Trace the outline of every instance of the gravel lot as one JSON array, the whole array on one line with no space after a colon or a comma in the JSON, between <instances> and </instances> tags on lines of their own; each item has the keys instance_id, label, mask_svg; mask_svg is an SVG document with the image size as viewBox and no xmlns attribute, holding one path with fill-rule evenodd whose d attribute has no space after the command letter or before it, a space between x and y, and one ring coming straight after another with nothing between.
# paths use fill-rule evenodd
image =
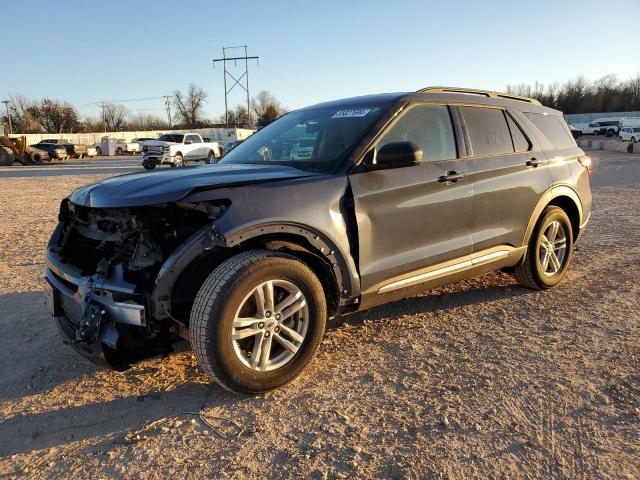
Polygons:
<instances>
[{"instance_id":1,"label":"gravel lot","mask_svg":"<svg viewBox=\"0 0 640 480\"><path fill-rule=\"evenodd\" d=\"M490 274L335 321L326 334L318 355L306 372L289 386L264 396L236 396L211 385L188 350L143 362L124 374L97 369L63 345L40 297L44 245L55 225L59 200L79 186L107 176L139 169L138 159L97 160L72 164L0 168L0 424L0 477L71 478L273 478L288 477L319 478L522 478L549 477L590 478L639 478L640 466L640 155L594 151L594 214L576 252L567 280L548 292L533 292L520 287L506 274Z\"/></svg>"}]
</instances>

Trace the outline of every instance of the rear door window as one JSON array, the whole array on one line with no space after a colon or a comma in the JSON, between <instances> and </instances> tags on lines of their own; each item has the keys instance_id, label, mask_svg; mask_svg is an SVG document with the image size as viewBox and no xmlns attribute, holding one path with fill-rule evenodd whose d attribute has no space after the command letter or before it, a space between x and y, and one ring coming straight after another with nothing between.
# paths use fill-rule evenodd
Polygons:
<instances>
[{"instance_id":1,"label":"rear door window","mask_svg":"<svg viewBox=\"0 0 640 480\"><path fill-rule=\"evenodd\" d=\"M451 118L448 107L444 105L422 105L414 106L404 113L401 117L379 141L376 146L376 152L388 143L406 141L414 142L423 152L423 161L432 161L453 159L457 158L457 151Z\"/></svg>"},{"instance_id":2,"label":"rear door window","mask_svg":"<svg viewBox=\"0 0 640 480\"><path fill-rule=\"evenodd\" d=\"M530 142L521 129L514 121L509 114L506 114L506 117L513 141L514 148L516 152L523 152L527 151L531 149L531 144Z\"/></svg>"},{"instance_id":3,"label":"rear door window","mask_svg":"<svg viewBox=\"0 0 640 480\"><path fill-rule=\"evenodd\" d=\"M575 147L575 142L564 120L561 116L532 113L527 112L525 114L542 132L553 144L557 149L562 149Z\"/></svg>"},{"instance_id":4,"label":"rear door window","mask_svg":"<svg viewBox=\"0 0 640 480\"><path fill-rule=\"evenodd\" d=\"M461 107L461 109L470 139L474 156L486 156L513 153L514 147L504 111L498 108L474 107Z\"/></svg>"}]
</instances>

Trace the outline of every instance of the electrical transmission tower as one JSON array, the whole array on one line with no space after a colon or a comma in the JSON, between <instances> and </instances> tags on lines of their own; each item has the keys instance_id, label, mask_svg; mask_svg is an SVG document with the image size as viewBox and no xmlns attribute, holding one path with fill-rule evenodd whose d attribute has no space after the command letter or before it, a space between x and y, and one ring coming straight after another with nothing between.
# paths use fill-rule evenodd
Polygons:
<instances>
[{"instance_id":1,"label":"electrical transmission tower","mask_svg":"<svg viewBox=\"0 0 640 480\"><path fill-rule=\"evenodd\" d=\"M224 70L225 111L225 123L227 126L229 122L228 113L228 102L227 98L229 93L237 85L245 90L247 102L247 113L249 117L249 121L251 121L250 106L249 79L249 75L248 60L255 60L259 64L259 56L248 56L247 48L246 44L241 46L223 47L223 58L215 59L213 61L213 67L218 62L222 62ZM227 62L233 61L236 66L238 61L240 61L244 59L244 72L237 78L227 70ZM244 49L245 56L227 57L226 54L226 50L230 50L233 49ZM227 88L227 77L235 81L228 90ZM245 81L245 86L241 82L244 77Z\"/></svg>"}]
</instances>

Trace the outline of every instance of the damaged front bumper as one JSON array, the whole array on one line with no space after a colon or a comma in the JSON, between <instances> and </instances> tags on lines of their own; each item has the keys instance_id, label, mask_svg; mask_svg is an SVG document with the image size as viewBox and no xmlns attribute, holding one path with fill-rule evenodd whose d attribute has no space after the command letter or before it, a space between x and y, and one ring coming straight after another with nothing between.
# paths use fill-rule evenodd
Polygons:
<instances>
[{"instance_id":1,"label":"damaged front bumper","mask_svg":"<svg viewBox=\"0 0 640 480\"><path fill-rule=\"evenodd\" d=\"M118 324L142 327L146 325L145 307L133 301L135 286L123 280L122 265L114 265L107 275L96 274L89 276L83 275L72 266L60 262L52 246L56 244L61 231L61 224L54 233L47 249L44 285L45 301L65 342L71 345L80 353L95 363L119 368L114 355L119 346L120 338Z\"/></svg>"}]
</instances>

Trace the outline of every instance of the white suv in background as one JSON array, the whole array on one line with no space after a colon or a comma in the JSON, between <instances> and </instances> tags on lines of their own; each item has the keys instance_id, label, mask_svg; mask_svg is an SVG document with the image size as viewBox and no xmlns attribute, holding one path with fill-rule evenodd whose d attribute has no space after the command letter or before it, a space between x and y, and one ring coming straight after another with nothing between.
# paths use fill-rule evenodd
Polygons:
<instances>
[{"instance_id":1,"label":"white suv in background","mask_svg":"<svg viewBox=\"0 0 640 480\"><path fill-rule=\"evenodd\" d=\"M625 127L620 130L619 136L619 140L625 141L636 142L640 142L640 127Z\"/></svg>"}]
</instances>

